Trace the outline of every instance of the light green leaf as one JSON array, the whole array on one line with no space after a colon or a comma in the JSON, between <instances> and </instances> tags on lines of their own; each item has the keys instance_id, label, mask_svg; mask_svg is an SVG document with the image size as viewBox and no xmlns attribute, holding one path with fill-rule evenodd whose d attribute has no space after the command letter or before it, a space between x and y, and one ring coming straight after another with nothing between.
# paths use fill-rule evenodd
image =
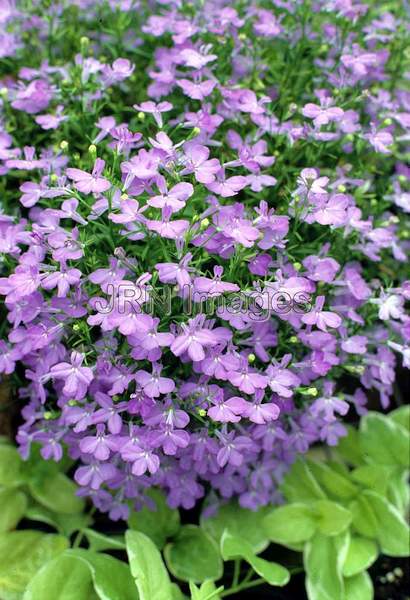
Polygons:
<instances>
[{"instance_id":1,"label":"light green leaf","mask_svg":"<svg viewBox=\"0 0 410 600\"><path fill-rule=\"evenodd\" d=\"M353 426L344 424L344 426L347 430L347 435L339 438L338 444L336 450L339 456L345 460L352 466L358 466L364 463L364 459L360 444L359 432Z\"/></svg>"},{"instance_id":2,"label":"light green leaf","mask_svg":"<svg viewBox=\"0 0 410 600\"><path fill-rule=\"evenodd\" d=\"M82 511L84 507L84 500L76 495L77 487L65 474L59 472L54 474L48 474L45 476L37 477L29 482L29 488L32 495L35 500L50 510L60 513L67 514L77 513Z\"/></svg>"},{"instance_id":3,"label":"light green leaf","mask_svg":"<svg viewBox=\"0 0 410 600\"><path fill-rule=\"evenodd\" d=\"M202 529L194 525L185 525L180 530L177 536L173 541L165 547L164 555L167 563L168 568L173 575L180 580L189 582L200 583L207 579L216 580L222 576L223 564L217 546L213 539Z\"/></svg>"},{"instance_id":4,"label":"light green leaf","mask_svg":"<svg viewBox=\"0 0 410 600\"><path fill-rule=\"evenodd\" d=\"M410 433L403 427L387 417L379 413L374 412L370 412L362 418L360 425L360 442L362 450L365 455L368 462L384 465L398 465L408 468L409 464L410 450Z\"/></svg>"},{"instance_id":5,"label":"light green leaf","mask_svg":"<svg viewBox=\"0 0 410 600\"><path fill-rule=\"evenodd\" d=\"M269 540L263 522L263 518L267 513L267 509L261 509L257 511L253 511L242 508L235 502L230 502L219 507L217 514L211 517L206 518L201 516L200 523L202 528L219 544L223 533L225 529L229 530L233 535L240 535L248 541L252 547L253 551L257 554L263 551L268 546Z\"/></svg>"},{"instance_id":6,"label":"light green leaf","mask_svg":"<svg viewBox=\"0 0 410 600\"><path fill-rule=\"evenodd\" d=\"M316 479L326 492L337 499L349 500L358 494L358 488L345 476L323 463L316 463L312 461L307 461L308 466Z\"/></svg>"},{"instance_id":7,"label":"light green leaf","mask_svg":"<svg viewBox=\"0 0 410 600\"><path fill-rule=\"evenodd\" d=\"M354 529L360 534L365 537L371 538L375 538L377 534L378 522L373 510L371 503L362 493L359 497L348 506L352 514L352 524Z\"/></svg>"},{"instance_id":8,"label":"light green leaf","mask_svg":"<svg viewBox=\"0 0 410 600\"><path fill-rule=\"evenodd\" d=\"M374 596L374 593L372 581L369 575L366 571L364 571L354 576L344 580L345 588L345 596L346 600L373 600Z\"/></svg>"},{"instance_id":9,"label":"light green leaf","mask_svg":"<svg viewBox=\"0 0 410 600\"><path fill-rule=\"evenodd\" d=\"M238 558L243 558L249 563L257 574L264 579L272 586L284 586L289 582L290 574L288 570L279 564L259 558L254 554L250 545L245 539L238 536L234 536L226 529L221 537L221 552L224 560L230 560Z\"/></svg>"},{"instance_id":10,"label":"light green leaf","mask_svg":"<svg viewBox=\"0 0 410 600\"><path fill-rule=\"evenodd\" d=\"M288 502L308 502L320 499L325 499L326 495L315 478L306 461L300 459L294 463L291 468L285 476L281 488Z\"/></svg>"},{"instance_id":11,"label":"light green leaf","mask_svg":"<svg viewBox=\"0 0 410 600\"><path fill-rule=\"evenodd\" d=\"M51 534L45 534L35 531L26 530L0 534L0 599L5 600L19 600L27 585L31 579L43 565L66 549L68 545L68 540L62 536Z\"/></svg>"},{"instance_id":12,"label":"light green leaf","mask_svg":"<svg viewBox=\"0 0 410 600\"><path fill-rule=\"evenodd\" d=\"M385 498L374 492L366 490L363 495L369 503L377 521L376 536L382 551L389 556L409 556L410 528L403 517L394 505L388 502Z\"/></svg>"},{"instance_id":13,"label":"light green leaf","mask_svg":"<svg viewBox=\"0 0 410 600\"><path fill-rule=\"evenodd\" d=\"M318 533L305 545L304 554L304 565L306 573L306 588L309 600L346 600L342 570L343 563L344 564L349 542L349 536L346 532L338 536L329 537Z\"/></svg>"},{"instance_id":14,"label":"light green leaf","mask_svg":"<svg viewBox=\"0 0 410 600\"><path fill-rule=\"evenodd\" d=\"M170 600L172 597L171 584L169 576L158 548L150 538L144 534L138 531L128 530L125 535L126 546L131 572L136 582L140 598L140 600Z\"/></svg>"},{"instance_id":15,"label":"light green leaf","mask_svg":"<svg viewBox=\"0 0 410 600\"><path fill-rule=\"evenodd\" d=\"M84 533L89 543L89 549L95 552L100 552L106 550L122 550L126 549L125 540L123 536L108 536L101 533L92 529L84 528Z\"/></svg>"},{"instance_id":16,"label":"light green leaf","mask_svg":"<svg viewBox=\"0 0 410 600\"><path fill-rule=\"evenodd\" d=\"M404 405L392 411L388 414L388 418L392 420L397 424L402 426L408 431L410 431L410 405Z\"/></svg>"},{"instance_id":17,"label":"light green leaf","mask_svg":"<svg viewBox=\"0 0 410 600\"><path fill-rule=\"evenodd\" d=\"M0 486L7 487L14 487L22 484L24 480L22 470L22 460L16 448L7 444L0 444Z\"/></svg>"},{"instance_id":18,"label":"light green leaf","mask_svg":"<svg viewBox=\"0 0 410 600\"><path fill-rule=\"evenodd\" d=\"M376 559L378 555L378 549L376 543L372 540L359 536L352 535L350 539L349 545L345 562L343 566L343 575L346 577L351 577L367 569Z\"/></svg>"},{"instance_id":19,"label":"light green leaf","mask_svg":"<svg viewBox=\"0 0 410 600\"><path fill-rule=\"evenodd\" d=\"M27 505L27 499L24 493L12 488L5 488L0 490L0 532L8 531L14 529L24 515Z\"/></svg>"},{"instance_id":20,"label":"light green leaf","mask_svg":"<svg viewBox=\"0 0 410 600\"><path fill-rule=\"evenodd\" d=\"M351 474L352 478L359 483L383 495L386 493L388 484L392 471L394 471L394 467L390 466L385 466L378 464L370 464L368 465L363 465L353 470Z\"/></svg>"},{"instance_id":21,"label":"light green leaf","mask_svg":"<svg viewBox=\"0 0 410 600\"><path fill-rule=\"evenodd\" d=\"M91 574L88 566L77 558L64 553L55 559L50 561L38 571L30 581L22 600L89 600L93 590L93 584Z\"/></svg>"},{"instance_id":22,"label":"light green leaf","mask_svg":"<svg viewBox=\"0 0 410 600\"><path fill-rule=\"evenodd\" d=\"M410 488L408 482L408 472L401 469L391 473L390 479L387 491L387 500L393 504L394 504L401 514L406 514L408 510L410 502Z\"/></svg>"},{"instance_id":23,"label":"light green leaf","mask_svg":"<svg viewBox=\"0 0 410 600\"><path fill-rule=\"evenodd\" d=\"M100 554L84 549L77 549L73 550L69 550L65 553L83 562L89 568L93 582L94 588L98 596L102 600L137 600L137 595L134 581L131 575L130 568L126 563L106 554Z\"/></svg>"},{"instance_id":24,"label":"light green leaf","mask_svg":"<svg viewBox=\"0 0 410 600\"><path fill-rule=\"evenodd\" d=\"M177 584L173 583L171 583L171 600L188 600L187 596L183 594L180 588Z\"/></svg>"},{"instance_id":25,"label":"light green leaf","mask_svg":"<svg viewBox=\"0 0 410 600\"><path fill-rule=\"evenodd\" d=\"M167 503L163 493L156 489L151 489L146 493L154 501L156 509L152 510L145 505L140 511L133 511L128 520L128 525L130 529L139 531L150 537L161 550L165 544L168 537L174 536L178 531L180 527L179 511L170 508Z\"/></svg>"},{"instance_id":26,"label":"light green leaf","mask_svg":"<svg viewBox=\"0 0 410 600\"><path fill-rule=\"evenodd\" d=\"M308 541L315 533L317 525L315 514L310 506L300 503L294 503L275 508L265 517L263 522L267 535L271 541L285 545Z\"/></svg>"},{"instance_id":27,"label":"light green leaf","mask_svg":"<svg viewBox=\"0 0 410 600\"><path fill-rule=\"evenodd\" d=\"M90 516L84 513L66 514L56 513L37 503L33 503L26 508L25 517L33 521L37 521L45 523L53 527L58 530L58 532L68 537L74 532L85 528L91 524L92 520Z\"/></svg>"},{"instance_id":28,"label":"light green leaf","mask_svg":"<svg viewBox=\"0 0 410 600\"><path fill-rule=\"evenodd\" d=\"M223 585L217 588L212 580L208 580L203 582L199 588L191 581L189 585L191 596L191 600L220 600L219 593L223 591Z\"/></svg>"},{"instance_id":29,"label":"light green leaf","mask_svg":"<svg viewBox=\"0 0 410 600\"><path fill-rule=\"evenodd\" d=\"M352 520L352 516L351 512L343 507L339 504L326 500L319 500L312 505L316 513L317 521L317 525L320 532L325 535L330 536L338 535L348 528Z\"/></svg>"}]
</instances>

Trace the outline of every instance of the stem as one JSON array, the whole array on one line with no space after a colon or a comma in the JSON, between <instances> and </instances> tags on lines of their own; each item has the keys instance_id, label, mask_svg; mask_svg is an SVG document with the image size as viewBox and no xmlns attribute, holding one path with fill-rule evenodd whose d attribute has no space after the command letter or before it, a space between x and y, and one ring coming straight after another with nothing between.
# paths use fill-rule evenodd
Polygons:
<instances>
[{"instance_id":1,"label":"stem","mask_svg":"<svg viewBox=\"0 0 410 600\"><path fill-rule=\"evenodd\" d=\"M259 578L249 582L242 583L225 591L224 591L219 595L222 597L226 597L234 594L240 591L261 585L265 583L265 581L263 578Z\"/></svg>"},{"instance_id":2,"label":"stem","mask_svg":"<svg viewBox=\"0 0 410 600\"><path fill-rule=\"evenodd\" d=\"M236 559L234 562L234 571L232 583L232 587L236 587L238 585L239 581L240 572L241 564L241 559Z\"/></svg>"}]
</instances>

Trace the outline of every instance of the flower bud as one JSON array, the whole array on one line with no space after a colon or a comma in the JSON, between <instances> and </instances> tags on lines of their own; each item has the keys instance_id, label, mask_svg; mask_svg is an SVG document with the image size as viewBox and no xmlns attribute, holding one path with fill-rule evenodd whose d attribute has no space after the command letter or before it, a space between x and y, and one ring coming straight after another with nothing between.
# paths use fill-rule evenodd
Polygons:
<instances>
[{"instance_id":1,"label":"flower bud","mask_svg":"<svg viewBox=\"0 0 410 600\"><path fill-rule=\"evenodd\" d=\"M97 152L97 148L95 144L91 144L88 149L88 152L93 155L95 155Z\"/></svg>"},{"instance_id":2,"label":"flower bud","mask_svg":"<svg viewBox=\"0 0 410 600\"><path fill-rule=\"evenodd\" d=\"M210 222L208 218L204 218L201 222L200 224L200 228L202 229L206 229L209 226Z\"/></svg>"},{"instance_id":3,"label":"flower bud","mask_svg":"<svg viewBox=\"0 0 410 600\"><path fill-rule=\"evenodd\" d=\"M206 410L204 409L198 409L198 415L202 417L205 417L206 415Z\"/></svg>"},{"instance_id":4,"label":"flower bud","mask_svg":"<svg viewBox=\"0 0 410 600\"><path fill-rule=\"evenodd\" d=\"M60 149L64 151L68 149L69 145L69 143L65 140L63 140L60 144Z\"/></svg>"},{"instance_id":5,"label":"flower bud","mask_svg":"<svg viewBox=\"0 0 410 600\"><path fill-rule=\"evenodd\" d=\"M302 268L302 264L300 262L297 262L293 263L293 266L296 271L300 271Z\"/></svg>"},{"instance_id":6,"label":"flower bud","mask_svg":"<svg viewBox=\"0 0 410 600\"><path fill-rule=\"evenodd\" d=\"M338 185L337 189L340 193L344 193L346 192L346 188L343 184L339 184L341 185Z\"/></svg>"},{"instance_id":7,"label":"flower bud","mask_svg":"<svg viewBox=\"0 0 410 600\"><path fill-rule=\"evenodd\" d=\"M73 331L76 332L80 331L80 325L79 323L75 323L72 327Z\"/></svg>"},{"instance_id":8,"label":"flower bud","mask_svg":"<svg viewBox=\"0 0 410 600\"><path fill-rule=\"evenodd\" d=\"M145 119L145 113L144 113L140 111L140 112L137 113L137 117L141 120L144 121Z\"/></svg>"},{"instance_id":9,"label":"flower bud","mask_svg":"<svg viewBox=\"0 0 410 600\"><path fill-rule=\"evenodd\" d=\"M194 127L192 131L192 135L195 137L199 135L201 132L201 131L199 127Z\"/></svg>"},{"instance_id":10,"label":"flower bud","mask_svg":"<svg viewBox=\"0 0 410 600\"><path fill-rule=\"evenodd\" d=\"M393 122L391 118L388 118L384 119L384 120L382 124L384 126L388 126L392 125Z\"/></svg>"},{"instance_id":11,"label":"flower bud","mask_svg":"<svg viewBox=\"0 0 410 600\"><path fill-rule=\"evenodd\" d=\"M50 176L50 180L52 183L56 183L58 181L58 177L56 173L52 173Z\"/></svg>"},{"instance_id":12,"label":"flower bud","mask_svg":"<svg viewBox=\"0 0 410 600\"><path fill-rule=\"evenodd\" d=\"M128 194L124 192L124 193L121 194L120 199L123 201L127 200L129 198Z\"/></svg>"},{"instance_id":13,"label":"flower bud","mask_svg":"<svg viewBox=\"0 0 410 600\"><path fill-rule=\"evenodd\" d=\"M406 183L407 179L406 176L402 175L399 175L398 178L399 182L402 183Z\"/></svg>"},{"instance_id":14,"label":"flower bud","mask_svg":"<svg viewBox=\"0 0 410 600\"><path fill-rule=\"evenodd\" d=\"M293 344L298 342L298 338L296 336L292 336L289 338L289 342Z\"/></svg>"},{"instance_id":15,"label":"flower bud","mask_svg":"<svg viewBox=\"0 0 410 600\"><path fill-rule=\"evenodd\" d=\"M4 98L7 98L8 96L8 88L4 87L0 88L0 96Z\"/></svg>"},{"instance_id":16,"label":"flower bud","mask_svg":"<svg viewBox=\"0 0 410 600\"><path fill-rule=\"evenodd\" d=\"M80 40L80 45L82 50L86 50L88 47L90 43L90 39L86 36L82 36Z\"/></svg>"},{"instance_id":17,"label":"flower bud","mask_svg":"<svg viewBox=\"0 0 410 600\"><path fill-rule=\"evenodd\" d=\"M248 356L248 360L249 364L251 364L255 362L256 358L255 354L251 353Z\"/></svg>"}]
</instances>

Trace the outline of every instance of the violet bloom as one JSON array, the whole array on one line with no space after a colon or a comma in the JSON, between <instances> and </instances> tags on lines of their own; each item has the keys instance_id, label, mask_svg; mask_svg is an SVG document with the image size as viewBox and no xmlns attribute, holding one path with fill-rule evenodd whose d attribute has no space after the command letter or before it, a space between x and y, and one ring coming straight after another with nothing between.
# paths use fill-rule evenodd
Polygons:
<instances>
[{"instance_id":1,"label":"violet bloom","mask_svg":"<svg viewBox=\"0 0 410 600\"><path fill-rule=\"evenodd\" d=\"M262 403L264 392L263 390L256 390L253 401L251 402L247 402L246 410L244 414L251 422L258 424L264 424L277 419L280 413L280 409L278 405L272 402Z\"/></svg>"},{"instance_id":2,"label":"violet bloom","mask_svg":"<svg viewBox=\"0 0 410 600\"><path fill-rule=\"evenodd\" d=\"M335 328L339 328L342 322L342 320L340 316L333 312L327 311L322 311L325 301L325 296L318 296L316 299L315 305L310 312L303 315L301 319L303 323L311 326L315 325L321 330L326 332L328 327Z\"/></svg>"},{"instance_id":3,"label":"violet bloom","mask_svg":"<svg viewBox=\"0 0 410 600\"><path fill-rule=\"evenodd\" d=\"M86 394L89 385L94 377L92 370L88 367L83 367L82 364L85 358L84 354L74 351L71 354L71 363L62 362L52 366L47 377L50 377L54 379L62 379L64 382L63 392L66 396L74 398L78 400L83 398Z\"/></svg>"},{"instance_id":4,"label":"violet bloom","mask_svg":"<svg viewBox=\"0 0 410 600\"><path fill-rule=\"evenodd\" d=\"M70 286L78 284L82 275L81 271L77 269L67 269L63 264L61 270L53 272L43 278L41 286L45 289L50 290L57 287L57 297L66 297L69 291Z\"/></svg>"},{"instance_id":5,"label":"violet bloom","mask_svg":"<svg viewBox=\"0 0 410 600\"><path fill-rule=\"evenodd\" d=\"M121 456L125 461L133 463L132 464L131 472L138 477L144 475L147 471L152 475L158 471L160 464L160 459L153 451L145 441L139 440L138 442L128 445L127 443L121 450Z\"/></svg>"},{"instance_id":6,"label":"violet bloom","mask_svg":"<svg viewBox=\"0 0 410 600\"><path fill-rule=\"evenodd\" d=\"M164 283L177 283L181 289L186 286L190 285L191 281L190 273L194 270L193 268L188 266L190 261L192 258L192 253L188 253L180 260L179 264L173 263L157 263L154 268L157 269L159 276L159 280Z\"/></svg>"},{"instance_id":7,"label":"violet bloom","mask_svg":"<svg viewBox=\"0 0 410 600\"><path fill-rule=\"evenodd\" d=\"M307 117L313 119L313 122L316 128L319 128L323 125L329 124L330 122L339 121L343 118L344 112L341 108L331 106L332 102L332 98L321 98L321 106L311 103L307 103L302 110L302 114Z\"/></svg>"},{"instance_id":8,"label":"violet bloom","mask_svg":"<svg viewBox=\"0 0 410 600\"><path fill-rule=\"evenodd\" d=\"M200 82L193 82L187 79L179 79L176 83L182 90L185 95L192 99L197 100L202 100L206 97L211 94L216 84L213 80L207 80Z\"/></svg>"},{"instance_id":9,"label":"violet bloom","mask_svg":"<svg viewBox=\"0 0 410 600\"><path fill-rule=\"evenodd\" d=\"M186 323L181 323L181 333L176 336L170 347L172 353L176 356L180 356L186 352L192 361L200 361L204 359L205 355L204 348L211 346L219 342L219 336L214 332L204 327L205 315L200 314Z\"/></svg>"},{"instance_id":10,"label":"violet bloom","mask_svg":"<svg viewBox=\"0 0 410 600\"><path fill-rule=\"evenodd\" d=\"M135 379L140 385L146 395L151 398L156 398L163 394L171 393L175 388L175 384L173 380L165 377L161 377L160 374L163 366L157 363L153 363L152 368L152 374L142 370L137 371L135 375Z\"/></svg>"},{"instance_id":11,"label":"violet bloom","mask_svg":"<svg viewBox=\"0 0 410 600\"><path fill-rule=\"evenodd\" d=\"M98 460L104 461L108 459L112 451L117 451L117 442L115 436L105 433L105 426L102 424L98 424L96 430L96 435L92 436L87 436L81 439L79 445L81 452L91 455Z\"/></svg>"},{"instance_id":12,"label":"violet bloom","mask_svg":"<svg viewBox=\"0 0 410 600\"><path fill-rule=\"evenodd\" d=\"M161 193L160 195L150 197L146 202L151 206L162 209L167 206L171 209L173 213L177 212L185 207L187 200L191 197L194 192L192 184L183 182L175 185L168 191L165 179L162 177L157 180L157 185Z\"/></svg>"},{"instance_id":13,"label":"violet bloom","mask_svg":"<svg viewBox=\"0 0 410 600\"><path fill-rule=\"evenodd\" d=\"M97 392L95 395L95 399L101 408L95 411L91 419L93 424L106 423L111 434L119 434L121 431L123 423L121 418L120 413L125 411L127 408L127 402L114 403L111 397L101 392Z\"/></svg>"},{"instance_id":14,"label":"violet bloom","mask_svg":"<svg viewBox=\"0 0 410 600\"><path fill-rule=\"evenodd\" d=\"M185 159L185 168L179 173L182 175L193 173L197 181L201 183L208 184L214 181L216 174L221 168L221 166L218 159L209 159L210 150L205 146L191 142L184 145Z\"/></svg>"},{"instance_id":15,"label":"violet bloom","mask_svg":"<svg viewBox=\"0 0 410 600\"><path fill-rule=\"evenodd\" d=\"M138 104L133 105L134 109L143 113L147 113L152 114L159 128L163 128L163 124L162 113L170 111L174 107L170 102L166 101L161 102L157 104L152 101L148 101Z\"/></svg>"},{"instance_id":16,"label":"violet bloom","mask_svg":"<svg viewBox=\"0 0 410 600\"><path fill-rule=\"evenodd\" d=\"M219 296L226 292L234 292L239 291L240 287L235 284L221 281L223 273L223 267L219 266L214 266L214 278L212 279L205 277L196 277L193 282L194 288L194 294L199 294L200 296L198 301L202 301L203 298L201 294L207 294L213 297Z\"/></svg>"},{"instance_id":17,"label":"violet bloom","mask_svg":"<svg viewBox=\"0 0 410 600\"><path fill-rule=\"evenodd\" d=\"M321 417L327 422L331 422L336 420L335 414L346 415L349 409L349 405L343 399L333 395L335 386L334 382L325 381L323 385L323 396L316 399L310 407L309 410L312 416L316 418Z\"/></svg>"},{"instance_id":18,"label":"violet bloom","mask_svg":"<svg viewBox=\"0 0 410 600\"><path fill-rule=\"evenodd\" d=\"M225 423L230 422L235 423L240 421L242 416L247 415L247 407L248 403L241 397L232 397L224 401L223 390L219 393L211 397L211 402L215 405L208 409L207 413L210 418L215 421Z\"/></svg>"},{"instance_id":19,"label":"violet bloom","mask_svg":"<svg viewBox=\"0 0 410 600\"><path fill-rule=\"evenodd\" d=\"M97 157L94 164L93 170L91 174L82 170L75 168L68 168L66 171L67 176L71 179L75 181L75 187L81 192L86 194L97 193L101 193L108 190L111 186L111 183L105 178L101 176L105 166L105 161Z\"/></svg>"},{"instance_id":20,"label":"violet bloom","mask_svg":"<svg viewBox=\"0 0 410 600\"><path fill-rule=\"evenodd\" d=\"M291 359L291 355L289 354L283 356L280 362L274 361L272 365L269 365L265 372L268 379L268 384L272 391L285 398L290 398L293 394L293 389L300 385L301 379L290 370L286 368Z\"/></svg>"},{"instance_id":21,"label":"violet bloom","mask_svg":"<svg viewBox=\"0 0 410 600\"><path fill-rule=\"evenodd\" d=\"M207 183L207 188L214 193L219 195L224 198L231 197L235 195L241 190L246 187L248 182L247 177L243 176L234 176L226 178L225 175L225 171L222 169L216 173L216 177L213 182Z\"/></svg>"},{"instance_id":22,"label":"violet bloom","mask_svg":"<svg viewBox=\"0 0 410 600\"><path fill-rule=\"evenodd\" d=\"M230 372L227 374L227 378L230 383L246 394L254 394L257 389L264 389L268 384L268 378L264 375L258 373L255 369L251 369L247 360L243 356L237 371Z\"/></svg>"},{"instance_id":23,"label":"violet bloom","mask_svg":"<svg viewBox=\"0 0 410 600\"><path fill-rule=\"evenodd\" d=\"M189 227L190 223L184 219L175 219L171 221L172 211L171 207L168 205L162 209L162 217L161 221L147 220L145 225L152 231L154 231L164 238L177 240L182 238Z\"/></svg>"}]
</instances>

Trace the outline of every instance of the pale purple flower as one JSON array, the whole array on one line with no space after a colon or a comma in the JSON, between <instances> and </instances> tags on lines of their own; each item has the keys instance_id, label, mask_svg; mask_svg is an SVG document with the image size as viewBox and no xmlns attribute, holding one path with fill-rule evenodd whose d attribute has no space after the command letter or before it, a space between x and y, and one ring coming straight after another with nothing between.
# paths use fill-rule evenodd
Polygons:
<instances>
[{"instance_id":1,"label":"pale purple flower","mask_svg":"<svg viewBox=\"0 0 410 600\"><path fill-rule=\"evenodd\" d=\"M170 102L166 101L161 102L157 104L152 101L148 101L138 104L133 105L134 109L141 112L146 113L152 114L159 128L163 128L163 124L162 113L170 111L174 107Z\"/></svg>"},{"instance_id":2,"label":"pale purple flower","mask_svg":"<svg viewBox=\"0 0 410 600\"><path fill-rule=\"evenodd\" d=\"M76 168L68 168L66 171L67 176L71 179L75 181L75 188L86 194L97 193L101 193L108 190L111 186L111 183L105 178L101 176L105 166L105 161L97 157L94 164L93 170L91 174Z\"/></svg>"},{"instance_id":3,"label":"pale purple flower","mask_svg":"<svg viewBox=\"0 0 410 600\"><path fill-rule=\"evenodd\" d=\"M63 391L66 396L73 397L80 399L84 397L88 387L94 377L92 370L91 368L82 366L85 357L85 355L74 350L71 354L71 363L62 362L51 367L49 374L46 378L61 379L64 381Z\"/></svg>"}]
</instances>

